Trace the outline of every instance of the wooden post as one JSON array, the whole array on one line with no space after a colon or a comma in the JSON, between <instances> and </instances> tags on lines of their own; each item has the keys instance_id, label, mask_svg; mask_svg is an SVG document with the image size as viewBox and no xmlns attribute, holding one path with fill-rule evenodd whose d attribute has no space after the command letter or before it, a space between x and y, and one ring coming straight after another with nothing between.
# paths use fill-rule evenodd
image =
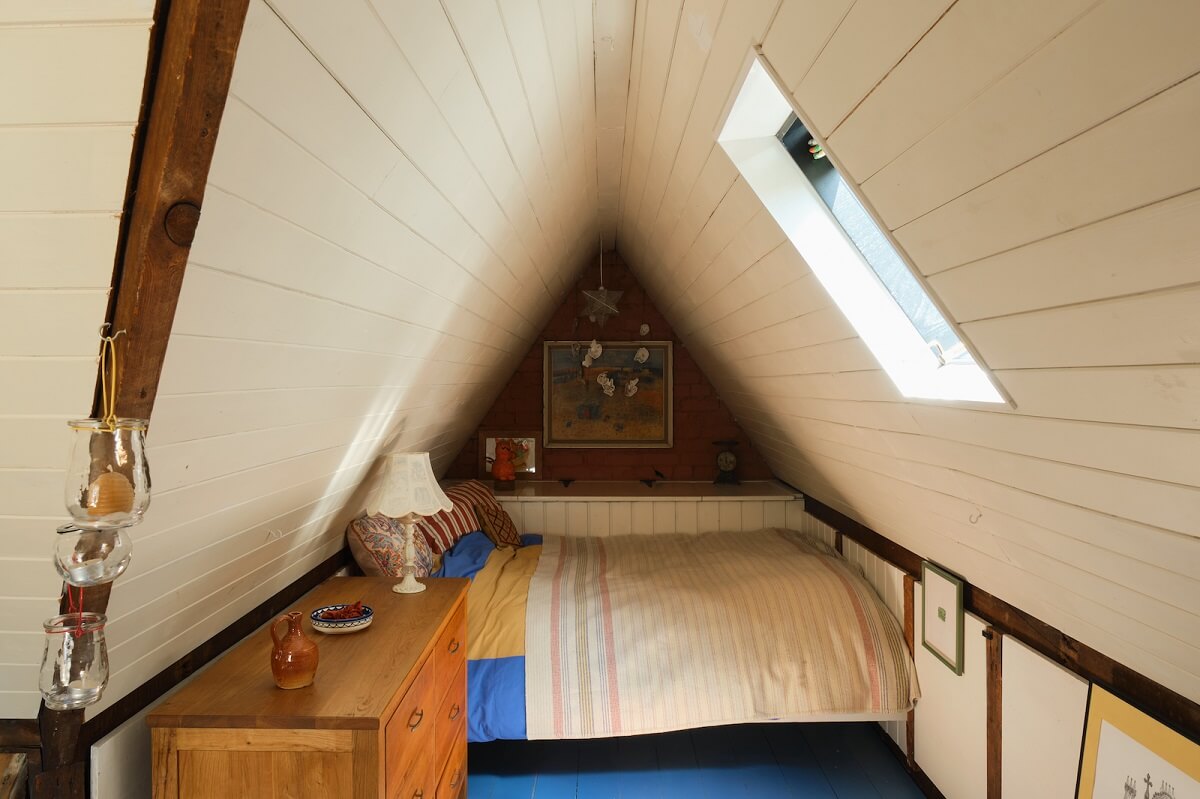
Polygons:
<instances>
[{"instance_id":1,"label":"wooden post","mask_svg":"<svg viewBox=\"0 0 1200 799\"><path fill-rule=\"evenodd\" d=\"M199 218L218 131L228 93L236 54L249 0L160 0L154 25L165 26L156 59L152 50L147 72L149 107L139 131L140 153L135 151L131 172L137 184L127 203L108 317L112 331L126 331L115 342L121 370L116 379L115 409L119 416L150 418L191 243ZM43 705L39 712L42 772L31 780L34 797L84 797L86 752L77 751L83 711L51 711ZM103 613L107 608L112 583L85 591L83 609Z\"/></svg>"},{"instance_id":2,"label":"wooden post","mask_svg":"<svg viewBox=\"0 0 1200 799\"><path fill-rule=\"evenodd\" d=\"M992 627L988 627L983 634L987 638L986 651L986 741L987 799L1001 799L1002 741L1002 655L1003 633Z\"/></svg>"}]
</instances>

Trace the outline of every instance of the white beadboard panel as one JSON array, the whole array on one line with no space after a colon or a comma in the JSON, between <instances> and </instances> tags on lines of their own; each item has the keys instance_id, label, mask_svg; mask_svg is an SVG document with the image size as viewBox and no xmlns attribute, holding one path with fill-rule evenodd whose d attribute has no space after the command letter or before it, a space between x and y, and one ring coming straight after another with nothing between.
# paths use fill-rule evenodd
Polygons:
<instances>
[{"instance_id":1,"label":"white beadboard panel","mask_svg":"<svg viewBox=\"0 0 1200 799\"><path fill-rule=\"evenodd\" d=\"M774 499L746 500L733 496L725 497L688 492L680 496L667 499L591 497L588 502L549 498L543 501L499 497L501 503L515 520L522 518L528 523L520 529L524 532L574 536L587 536L671 534L691 534L714 531L750 532L768 526L787 526L797 530L809 517L802 513L785 512L784 507L802 507L802 501L795 497L783 496ZM539 509L534 512L548 521L540 526L529 525L530 509ZM767 519L779 521L774 525L765 523ZM785 515L791 522L784 524Z\"/></svg>"},{"instance_id":2,"label":"white beadboard panel","mask_svg":"<svg viewBox=\"0 0 1200 799\"><path fill-rule=\"evenodd\" d=\"M1194 363L1200 354L1200 285L1043 311L1037 311L964 324L963 329L974 343L988 354L989 363L994 369L1113 366ZM1082 336L1074 331L1088 331Z\"/></svg>"},{"instance_id":3,"label":"white beadboard panel","mask_svg":"<svg viewBox=\"0 0 1200 799\"><path fill-rule=\"evenodd\" d=\"M50 23L67 23L121 21L148 21L152 19L155 6L154 0L59 0L53 3L47 3L42 0L4 0L0 5L0 25L12 25Z\"/></svg>"},{"instance_id":4,"label":"white beadboard panel","mask_svg":"<svg viewBox=\"0 0 1200 799\"><path fill-rule=\"evenodd\" d=\"M898 64L827 139L831 148L852 176L863 182L931 131L1049 40L1098 0L1072 0L1047 4L1034 0L1021 0L997 4L982 0L961 0L950 7L941 21ZM886 126L887 136L877 135Z\"/></svg>"},{"instance_id":5,"label":"white beadboard panel","mask_svg":"<svg viewBox=\"0 0 1200 799\"><path fill-rule=\"evenodd\" d=\"M1015 795L1069 796L1074 790L1078 767L1088 693L1088 683L1010 637L1004 637L1002 645L1003 667L1002 717L1004 727L1002 739L1002 783L1006 792Z\"/></svg>"},{"instance_id":6,"label":"white beadboard panel","mask_svg":"<svg viewBox=\"0 0 1200 799\"><path fill-rule=\"evenodd\" d=\"M47 559L56 526L62 522L64 474L70 437L65 421L89 415L96 383L99 328L105 316L114 263L119 216L124 203L134 125L139 113L153 3L145 1L35 3L11 0L0 5L0 69L7 81L0 121L0 227L4 263L0 271L0 382L6 387L0 405L0 430L5 442L0 462L0 532L0 584L5 585L0 639L0 717L33 718L38 711L37 670L41 657L41 619L54 614L62 582Z\"/></svg>"},{"instance_id":7,"label":"white beadboard panel","mask_svg":"<svg viewBox=\"0 0 1200 799\"><path fill-rule=\"evenodd\" d=\"M1200 70L1200 56L1191 45L1190 30L1200 24L1200 9L1186 0L1160 3L1148 8L1134 0L1111 0L1100 4L978 96L963 109L903 153L863 185L888 227L896 228L1157 94ZM1131 40L1127 32L1135 27L1140 35ZM1121 50L1121 58L1109 57L1116 48Z\"/></svg>"},{"instance_id":8,"label":"white beadboard panel","mask_svg":"<svg viewBox=\"0 0 1200 799\"><path fill-rule=\"evenodd\" d=\"M805 76L794 89L794 95L806 110L816 130L824 135L830 133L875 85L925 34L955 0L924 0L902 4L893 3L888 0L858 0L850 9Z\"/></svg>"},{"instance_id":9,"label":"white beadboard panel","mask_svg":"<svg viewBox=\"0 0 1200 799\"><path fill-rule=\"evenodd\" d=\"M0 127L0 172L6 176L0 187L0 212L30 212L119 211L123 207L133 133L133 124L58 126Z\"/></svg>"},{"instance_id":10,"label":"white beadboard panel","mask_svg":"<svg viewBox=\"0 0 1200 799\"><path fill-rule=\"evenodd\" d=\"M1182 129L1189 125L1200 102L1200 76L1189 78L1050 150L953 199L895 230L896 237L926 274L956 266L1194 190L1200 183L1200 166L1187 156L1192 142ZM1132 136L1144 146L1123 152L1123 158L1107 158ZM868 199L875 203L877 194L870 185L863 185ZM1163 170L1164 161L1178 166Z\"/></svg>"},{"instance_id":11,"label":"white beadboard panel","mask_svg":"<svg viewBox=\"0 0 1200 799\"><path fill-rule=\"evenodd\" d=\"M0 110L0 125L119 123L134 124L138 119L149 40L149 25L143 21L124 25L21 27L0 27L0 74L21 77L7 82L4 103Z\"/></svg>"},{"instance_id":12,"label":"white beadboard panel","mask_svg":"<svg viewBox=\"0 0 1200 799\"><path fill-rule=\"evenodd\" d=\"M0 392L0 416L52 415L75 418L87 415L92 403L92 396L96 383L98 357L27 356L23 357L0 357L0 371L5 377L5 385L20 387L20 391ZM103 316L96 319L95 330L98 332Z\"/></svg>"},{"instance_id":13,"label":"white beadboard panel","mask_svg":"<svg viewBox=\"0 0 1200 799\"><path fill-rule=\"evenodd\" d=\"M116 211L108 213L39 214L35 213L0 213L0 239L5 242L5 267L0 270L0 289L108 288L112 277L119 215Z\"/></svg>"},{"instance_id":14,"label":"white beadboard panel","mask_svg":"<svg viewBox=\"0 0 1200 799\"><path fill-rule=\"evenodd\" d=\"M6 291L0 288L0 356L50 357L57 356L88 356L98 352L98 327L94 321L103 318L107 307L108 293L106 289L67 290Z\"/></svg>"},{"instance_id":15,"label":"white beadboard panel","mask_svg":"<svg viewBox=\"0 0 1200 799\"><path fill-rule=\"evenodd\" d=\"M1196 282L1195 264L1200 257L1200 243L1192 233L1200 223L1200 191L1195 191L933 275L929 282L956 319L963 322L1152 291ZM1137 270L1127 267L1137 262Z\"/></svg>"}]
</instances>

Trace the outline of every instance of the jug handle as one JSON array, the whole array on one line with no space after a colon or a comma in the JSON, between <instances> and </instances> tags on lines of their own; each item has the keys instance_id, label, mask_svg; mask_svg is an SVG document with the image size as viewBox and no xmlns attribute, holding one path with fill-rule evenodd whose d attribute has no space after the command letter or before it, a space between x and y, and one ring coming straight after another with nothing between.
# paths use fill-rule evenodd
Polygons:
<instances>
[{"instance_id":1,"label":"jug handle","mask_svg":"<svg viewBox=\"0 0 1200 799\"><path fill-rule=\"evenodd\" d=\"M277 618L270 626L270 633L276 648L281 644L281 637L277 635L276 630L277 627L280 622L288 622L290 626L291 619L287 613Z\"/></svg>"}]
</instances>

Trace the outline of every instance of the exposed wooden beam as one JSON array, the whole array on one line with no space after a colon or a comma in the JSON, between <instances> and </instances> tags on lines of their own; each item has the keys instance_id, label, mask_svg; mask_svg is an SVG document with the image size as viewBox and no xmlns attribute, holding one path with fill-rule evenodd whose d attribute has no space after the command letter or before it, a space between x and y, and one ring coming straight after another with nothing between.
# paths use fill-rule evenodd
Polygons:
<instances>
[{"instance_id":1,"label":"exposed wooden beam","mask_svg":"<svg viewBox=\"0 0 1200 799\"><path fill-rule=\"evenodd\" d=\"M199 216L249 0L160 0L155 16L157 50L152 48L147 74L149 105L140 124L131 172L136 181L123 221L108 317L112 331L125 331L115 342L122 369L117 377L115 407L119 416L150 418L191 244ZM42 706L40 713L42 773L33 778L34 796L74 797L84 795L82 754L77 750L83 711L52 711ZM107 608L111 583L85 592L83 609L103 613Z\"/></svg>"}]
</instances>

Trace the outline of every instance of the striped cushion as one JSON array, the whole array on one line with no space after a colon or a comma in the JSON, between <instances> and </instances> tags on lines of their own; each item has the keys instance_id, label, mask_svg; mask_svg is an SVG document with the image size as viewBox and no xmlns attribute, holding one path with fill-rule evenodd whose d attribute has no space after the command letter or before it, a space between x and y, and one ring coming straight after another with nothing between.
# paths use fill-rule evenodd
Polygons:
<instances>
[{"instance_id":1,"label":"striped cushion","mask_svg":"<svg viewBox=\"0 0 1200 799\"><path fill-rule=\"evenodd\" d=\"M468 481L444 487L444 492L455 506L449 511L445 511L423 518L417 527L424 535L434 553L441 554L453 547L458 540L469 533L482 529L474 509L475 504L500 507L490 489L479 481Z\"/></svg>"}]
</instances>

